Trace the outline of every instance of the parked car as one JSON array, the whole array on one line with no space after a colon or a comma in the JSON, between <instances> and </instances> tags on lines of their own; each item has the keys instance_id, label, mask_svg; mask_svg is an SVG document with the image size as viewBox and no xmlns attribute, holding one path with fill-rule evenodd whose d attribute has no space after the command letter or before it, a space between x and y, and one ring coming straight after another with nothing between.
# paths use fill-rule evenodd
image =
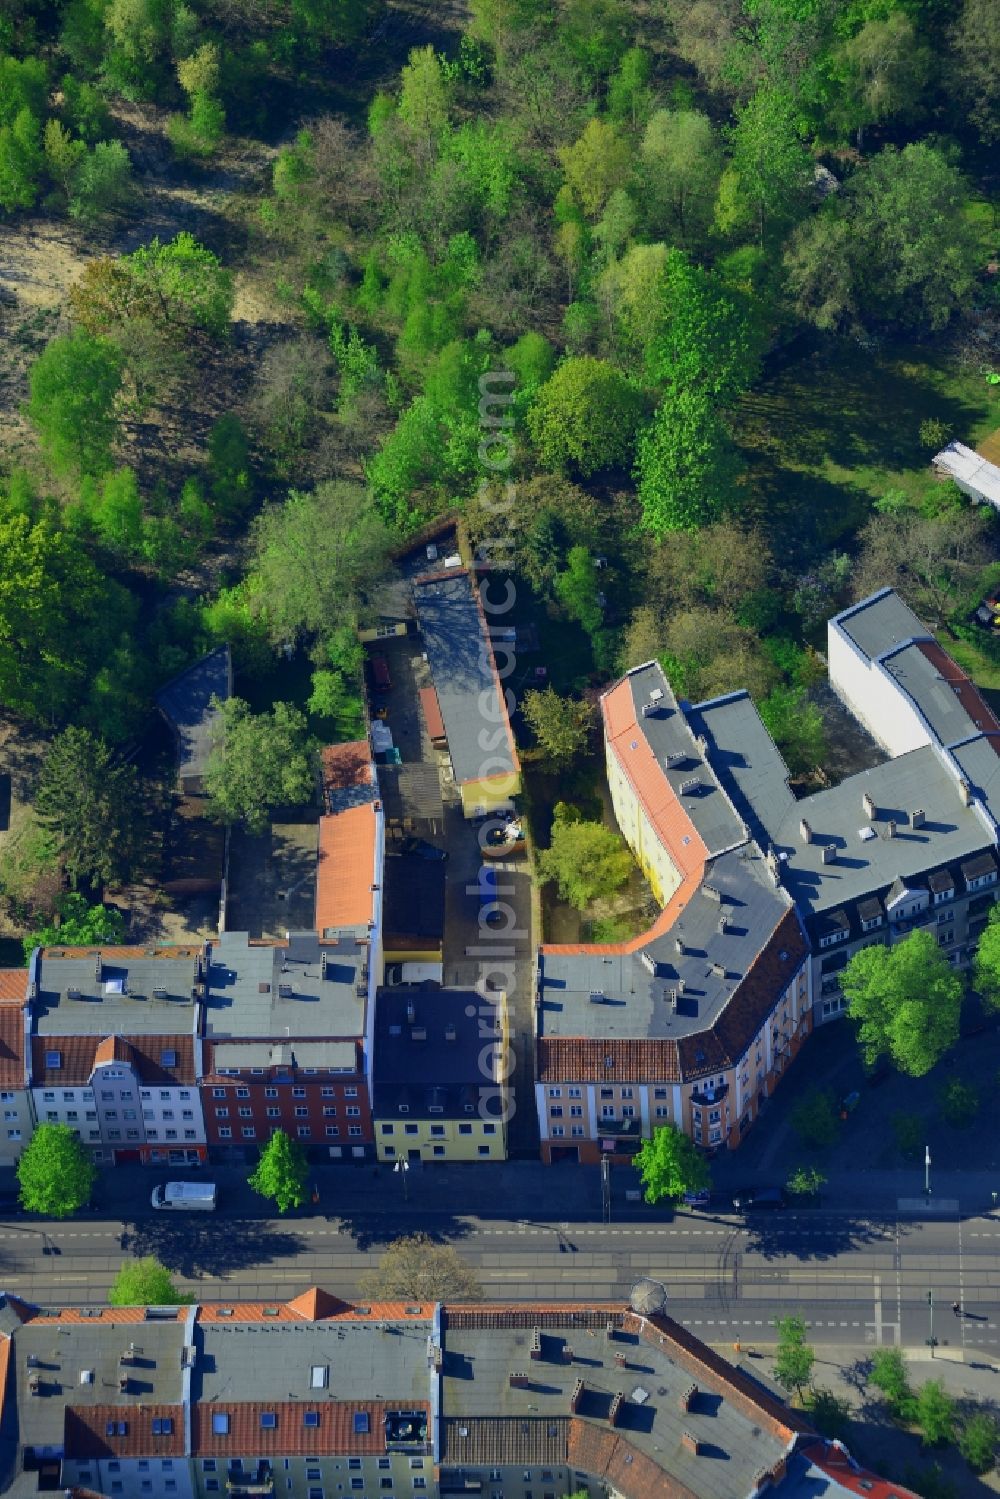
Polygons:
<instances>
[{"instance_id":1,"label":"parked car","mask_svg":"<svg viewBox=\"0 0 1000 1499\"><path fill-rule=\"evenodd\" d=\"M787 1205L787 1195L783 1188L754 1188L751 1187L737 1190L733 1197L733 1206L736 1211L760 1211L784 1209Z\"/></svg>"},{"instance_id":2,"label":"parked car","mask_svg":"<svg viewBox=\"0 0 1000 1499\"><path fill-rule=\"evenodd\" d=\"M707 1190L684 1192L682 1200L685 1205L692 1207L707 1208L710 1204L711 1193Z\"/></svg>"},{"instance_id":3,"label":"parked car","mask_svg":"<svg viewBox=\"0 0 1000 1499\"><path fill-rule=\"evenodd\" d=\"M215 1211L217 1204L217 1188L214 1183L204 1182L168 1182L155 1187L151 1195L151 1202L154 1209L163 1210L170 1209L184 1211Z\"/></svg>"},{"instance_id":4,"label":"parked car","mask_svg":"<svg viewBox=\"0 0 1000 1499\"><path fill-rule=\"evenodd\" d=\"M376 690L386 691L391 688L391 678L388 663L385 657L380 655L373 655L370 659L372 678Z\"/></svg>"},{"instance_id":5,"label":"parked car","mask_svg":"<svg viewBox=\"0 0 1000 1499\"><path fill-rule=\"evenodd\" d=\"M410 985L433 985L440 986L443 982L443 963L410 961L387 965L385 969L385 984L389 986Z\"/></svg>"}]
</instances>

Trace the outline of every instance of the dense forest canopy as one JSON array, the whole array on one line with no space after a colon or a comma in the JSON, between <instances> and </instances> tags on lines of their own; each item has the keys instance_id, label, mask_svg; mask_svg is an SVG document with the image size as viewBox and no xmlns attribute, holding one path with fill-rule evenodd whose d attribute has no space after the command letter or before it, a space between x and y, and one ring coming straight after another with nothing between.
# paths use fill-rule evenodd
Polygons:
<instances>
[{"instance_id":1,"label":"dense forest canopy","mask_svg":"<svg viewBox=\"0 0 1000 1499\"><path fill-rule=\"evenodd\" d=\"M455 513L469 547L497 542L489 484L517 486L500 528L527 607L558 623L566 650L552 658L555 685L572 692L654 654L691 697L747 685L796 772L817 764L823 738L809 699L826 615L861 589L892 582L938 627L967 640L970 666L995 671L996 644L969 631L969 611L996 578L994 522L926 469L937 445L1000 425L996 153L1000 132L1000 7L990 0L484 0L448 7L384 0L8 0L0 20L0 232L21 248L50 236L73 248L64 286L32 325L13 280L0 309L18 350L3 385L8 438L0 458L0 705L50 731L77 725L118 746L140 734L156 687L204 650L229 642L245 695L267 709L277 652L296 651L309 665L297 706L322 738L357 731L360 656L353 633L404 539L439 514ZM502 369L511 373L512 469L499 480L481 460L480 379Z\"/></svg>"}]
</instances>

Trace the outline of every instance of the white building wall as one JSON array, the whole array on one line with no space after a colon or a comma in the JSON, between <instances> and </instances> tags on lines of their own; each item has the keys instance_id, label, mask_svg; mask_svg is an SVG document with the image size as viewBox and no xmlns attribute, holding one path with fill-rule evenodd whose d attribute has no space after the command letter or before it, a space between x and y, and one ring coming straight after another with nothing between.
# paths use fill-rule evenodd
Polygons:
<instances>
[{"instance_id":1,"label":"white building wall","mask_svg":"<svg viewBox=\"0 0 1000 1499\"><path fill-rule=\"evenodd\" d=\"M64 1087L36 1087L31 1090L33 1110L37 1124L50 1123L65 1124L77 1131L83 1144L93 1148L100 1148L102 1143L101 1129L93 1090L89 1085Z\"/></svg>"},{"instance_id":2,"label":"white building wall","mask_svg":"<svg viewBox=\"0 0 1000 1499\"><path fill-rule=\"evenodd\" d=\"M871 664L834 619L828 624L828 663L830 684L854 714L892 758L932 743L930 731L910 700L889 675L875 661Z\"/></svg>"},{"instance_id":3,"label":"white building wall","mask_svg":"<svg viewBox=\"0 0 1000 1499\"><path fill-rule=\"evenodd\" d=\"M30 1140L34 1126L30 1095L26 1088L0 1090L0 1108L2 1115L0 1122L0 1166L13 1166Z\"/></svg>"},{"instance_id":4,"label":"white building wall","mask_svg":"<svg viewBox=\"0 0 1000 1499\"><path fill-rule=\"evenodd\" d=\"M63 1485L78 1485L108 1496L120 1496L124 1499L192 1499L194 1489L191 1459L183 1457L172 1458L76 1460L63 1459L61 1479Z\"/></svg>"}]
</instances>

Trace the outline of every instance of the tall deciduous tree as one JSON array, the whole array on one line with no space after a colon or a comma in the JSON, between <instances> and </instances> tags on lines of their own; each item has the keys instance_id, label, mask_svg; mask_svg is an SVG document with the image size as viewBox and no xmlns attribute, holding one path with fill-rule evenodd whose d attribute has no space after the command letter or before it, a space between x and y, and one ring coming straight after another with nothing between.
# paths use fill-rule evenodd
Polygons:
<instances>
[{"instance_id":1,"label":"tall deciduous tree","mask_svg":"<svg viewBox=\"0 0 1000 1499\"><path fill-rule=\"evenodd\" d=\"M97 1176L97 1170L75 1132L67 1124L38 1124L16 1167L22 1205L28 1211L59 1219L69 1217L88 1202Z\"/></svg>"},{"instance_id":2,"label":"tall deciduous tree","mask_svg":"<svg viewBox=\"0 0 1000 1499\"><path fill-rule=\"evenodd\" d=\"M646 222L652 234L689 247L697 247L703 243L711 227L713 209L722 168L721 150L711 122L707 116L695 110L658 110L648 121L640 147L644 187L643 204Z\"/></svg>"},{"instance_id":3,"label":"tall deciduous tree","mask_svg":"<svg viewBox=\"0 0 1000 1499\"><path fill-rule=\"evenodd\" d=\"M266 619L269 632L276 645L302 638L323 643L342 625L353 623L386 573L391 538L368 490L349 482L326 482L307 493L291 492L284 503L267 507L254 523L251 535L249 595Z\"/></svg>"},{"instance_id":4,"label":"tall deciduous tree","mask_svg":"<svg viewBox=\"0 0 1000 1499\"><path fill-rule=\"evenodd\" d=\"M639 437L636 473L644 526L658 537L672 531L693 529L718 520L730 499L737 468L734 451L726 428L708 396L700 391L671 390L661 403L650 425Z\"/></svg>"},{"instance_id":5,"label":"tall deciduous tree","mask_svg":"<svg viewBox=\"0 0 1000 1499\"><path fill-rule=\"evenodd\" d=\"M118 945L125 940L125 923L123 914L117 907L100 904L91 905L80 891L63 892L55 901L55 914L48 923L30 932L22 938L25 963L29 962L35 948L59 945L79 947Z\"/></svg>"},{"instance_id":6,"label":"tall deciduous tree","mask_svg":"<svg viewBox=\"0 0 1000 1499\"><path fill-rule=\"evenodd\" d=\"M901 1071L916 1077L926 1075L958 1038L963 984L930 932L918 929L891 947L877 945L857 951L841 974L841 986L847 1001L847 1013L857 1023L859 1042L869 1063L887 1055Z\"/></svg>"},{"instance_id":7,"label":"tall deciduous tree","mask_svg":"<svg viewBox=\"0 0 1000 1499\"><path fill-rule=\"evenodd\" d=\"M362 1294L373 1299L409 1300L417 1302L456 1301L474 1301L482 1299L482 1289L472 1268L451 1245L438 1243L425 1234L419 1233L392 1241L382 1256L377 1269L362 1276L360 1286Z\"/></svg>"},{"instance_id":8,"label":"tall deciduous tree","mask_svg":"<svg viewBox=\"0 0 1000 1499\"><path fill-rule=\"evenodd\" d=\"M785 1390L800 1392L809 1383L815 1358L813 1350L805 1341L806 1328L804 1320L797 1316L788 1316L776 1320L775 1325L778 1335L774 1366L775 1377Z\"/></svg>"},{"instance_id":9,"label":"tall deciduous tree","mask_svg":"<svg viewBox=\"0 0 1000 1499\"><path fill-rule=\"evenodd\" d=\"M112 341L77 330L72 336L52 339L31 368L27 414L41 437L42 446L54 469L85 474L103 473L110 465L111 449L117 430L114 408L122 384L122 358Z\"/></svg>"},{"instance_id":10,"label":"tall deciduous tree","mask_svg":"<svg viewBox=\"0 0 1000 1499\"><path fill-rule=\"evenodd\" d=\"M991 908L987 926L981 934L977 946L974 965L974 984L990 1009L1000 1009L1000 906L995 905Z\"/></svg>"},{"instance_id":11,"label":"tall deciduous tree","mask_svg":"<svg viewBox=\"0 0 1000 1499\"><path fill-rule=\"evenodd\" d=\"M51 742L43 762L35 804L36 815L52 835L64 867L74 885L81 880L103 885L126 877L132 869L143 840L145 794L134 766L117 764L109 748L101 739L84 728L68 727Z\"/></svg>"},{"instance_id":12,"label":"tall deciduous tree","mask_svg":"<svg viewBox=\"0 0 1000 1499\"><path fill-rule=\"evenodd\" d=\"M581 136L573 145L562 148L559 153L567 181L582 209L589 218L596 219L613 191L627 181L632 159L632 151L628 142L618 134L614 126L596 117L588 122Z\"/></svg>"},{"instance_id":13,"label":"tall deciduous tree","mask_svg":"<svg viewBox=\"0 0 1000 1499\"><path fill-rule=\"evenodd\" d=\"M836 59L842 79L845 123L856 132L860 150L866 126L891 118L909 114L917 104L929 70L930 56L919 40L912 20L901 10L894 10L884 18L873 18L842 46Z\"/></svg>"},{"instance_id":14,"label":"tall deciduous tree","mask_svg":"<svg viewBox=\"0 0 1000 1499\"><path fill-rule=\"evenodd\" d=\"M253 714L245 700L233 698L220 705L220 720L206 770L206 786L214 814L227 823L243 822L250 833L265 832L274 807L296 805L309 801L314 793L317 756L316 747L307 735L305 717L289 703L277 702L269 713Z\"/></svg>"},{"instance_id":15,"label":"tall deciduous tree","mask_svg":"<svg viewBox=\"0 0 1000 1499\"><path fill-rule=\"evenodd\" d=\"M721 405L729 404L754 382L762 350L760 333L753 323L746 299L694 264L683 251L672 250L667 253L660 280L659 298L646 345L647 376L657 385L690 394L702 393Z\"/></svg>"},{"instance_id":16,"label":"tall deciduous tree","mask_svg":"<svg viewBox=\"0 0 1000 1499\"><path fill-rule=\"evenodd\" d=\"M561 897L579 910L585 910L593 900L615 894L626 882L634 866L631 855L619 835L600 823L582 821L567 804L559 803L556 807L549 848L542 851L538 858L539 877L543 882L554 881Z\"/></svg>"},{"instance_id":17,"label":"tall deciduous tree","mask_svg":"<svg viewBox=\"0 0 1000 1499\"><path fill-rule=\"evenodd\" d=\"M779 230L795 218L805 202L812 175L810 159L801 139L801 120L791 95L782 88L765 85L737 113L731 136L731 165L723 176L716 213L718 228L727 233L753 228L762 244L769 229Z\"/></svg>"},{"instance_id":18,"label":"tall deciduous tree","mask_svg":"<svg viewBox=\"0 0 1000 1499\"><path fill-rule=\"evenodd\" d=\"M560 697L550 685L543 691L529 691L525 693L522 705L523 712L547 761L555 767L565 767L586 750L594 728L595 716L593 707L585 701Z\"/></svg>"},{"instance_id":19,"label":"tall deciduous tree","mask_svg":"<svg viewBox=\"0 0 1000 1499\"><path fill-rule=\"evenodd\" d=\"M984 141L990 142L1000 138L1000 72L995 64L1000 52L1000 11L993 0L964 0L951 34L954 57L949 79L951 87L968 109L969 115Z\"/></svg>"},{"instance_id":20,"label":"tall deciduous tree","mask_svg":"<svg viewBox=\"0 0 1000 1499\"><path fill-rule=\"evenodd\" d=\"M685 1194L707 1190L710 1185L710 1173L707 1161L698 1152L688 1136L671 1124L655 1128L650 1138L644 1141L635 1158L635 1165L642 1181L646 1203L654 1204L664 1199L679 1201Z\"/></svg>"},{"instance_id":21,"label":"tall deciduous tree","mask_svg":"<svg viewBox=\"0 0 1000 1499\"><path fill-rule=\"evenodd\" d=\"M108 1291L108 1300L111 1306L126 1307L175 1306L193 1303L193 1295L179 1291L172 1280L170 1272L154 1255L125 1260Z\"/></svg>"},{"instance_id":22,"label":"tall deciduous tree","mask_svg":"<svg viewBox=\"0 0 1000 1499\"><path fill-rule=\"evenodd\" d=\"M636 431L644 405L642 394L610 363L588 356L566 358L540 390L527 418L531 435L543 463L553 468L571 467L584 476L627 463L632 455Z\"/></svg>"},{"instance_id":23,"label":"tall deciduous tree","mask_svg":"<svg viewBox=\"0 0 1000 1499\"><path fill-rule=\"evenodd\" d=\"M299 1142L291 1138L281 1129L274 1132L261 1154L256 1170L248 1179L250 1187L259 1194L274 1201L282 1214L292 1207L300 1207L305 1200L308 1169L305 1151Z\"/></svg>"}]
</instances>

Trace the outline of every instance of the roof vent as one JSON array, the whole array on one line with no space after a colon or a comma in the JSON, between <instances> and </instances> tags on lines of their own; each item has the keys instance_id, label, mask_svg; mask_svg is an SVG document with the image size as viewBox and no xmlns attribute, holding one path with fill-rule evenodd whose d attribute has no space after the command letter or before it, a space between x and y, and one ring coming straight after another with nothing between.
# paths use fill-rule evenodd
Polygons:
<instances>
[{"instance_id":1,"label":"roof vent","mask_svg":"<svg viewBox=\"0 0 1000 1499\"><path fill-rule=\"evenodd\" d=\"M679 790L682 795L691 794L698 790L703 785L700 776L694 775L683 780L680 784Z\"/></svg>"},{"instance_id":2,"label":"roof vent","mask_svg":"<svg viewBox=\"0 0 1000 1499\"><path fill-rule=\"evenodd\" d=\"M577 1379L570 1397L569 1407L571 1414L576 1414L583 1400L585 1389L585 1381L582 1379Z\"/></svg>"},{"instance_id":3,"label":"roof vent","mask_svg":"<svg viewBox=\"0 0 1000 1499\"><path fill-rule=\"evenodd\" d=\"M689 1453L696 1456L700 1455L701 1447L699 1441L691 1432L684 1430L681 1436L681 1445L684 1450Z\"/></svg>"},{"instance_id":4,"label":"roof vent","mask_svg":"<svg viewBox=\"0 0 1000 1499\"><path fill-rule=\"evenodd\" d=\"M596 990L598 991L591 991L589 997L591 1004L603 1004L605 1001L605 995L604 991Z\"/></svg>"},{"instance_id":5,"label":"roof vent","mask_svg":"<svg viewBox=\"0 0 1000 1499\"><path fill-rule=\"evenodd\" d=\"M81 1369L79 1377L79 1384L82 1386L90 1385L94 1383L95 1374L93 1369Z\"/></svg>"},{"instance_id":6,"label":"roof vent","mask_svg":"<svg viewBox=\"0 0 1000 1499\"><path fill-rule=\"evenodd\" d=\"M655 976L657 972L657 962L651 953L647 950L640 951L640 961L645 969L650 975Z\"/></svg>"},{"instance_id":7,"label":"roof vent","mask_svg":"<svg viewBox=\"0 0 1000 1499\"><path fill-rule=\"evenodd\" d=\"M447 1042L455 1042L457 1038L457 1031L455 1025L451 1023L445 1025L444 1037Z\"/></svg>"},{"instance_id":8,"label":"roof vent","mask_svg":"<svg viewBox=\"0 0 1000 1499\"><path fill-rule=\"evenodd\" d=\"M867 791L863 794L862 801L863 810L866 816L870 821L875 819L877 815L877 809L874 800Z\"/></svg>"},{"instance_id":9,"label":"roof vent","mask_svg":"<svg viewBox=\"0 0 1000 1499\"><path fill-rule=\"evenodd\" d=\"M158 999L166 999L168 991L164 986L157 985L153 987L152 992L153 998Z\"/></svg>"},{"instance_id":10,"label":"roof vent","mask_svg":"<svg viewBox=\"0 0 1000 1499\"><path fill-rule=\"evenodd\" d=\"M665 765L667 769L675 768L685 762L688 758L685 751L675 751L665 755Z\"/></svg>"},{"instance_id":11,"label":"roof vent","mask_svg":"<svg viewBox=\"0 0 1000 1499\"><path fill-rule=\"evenodd\" d=\"M812 843L813 839L813 831L811 826L805 818L800 819L800 835L803 843L807 845Z\"/></svg>"},{"instance_id":12,"label":"roof vent","mask_svg":"<svg viewBox=\"0 0 1000 1499\"><path fill-rule=\"evenodd\" d=\"M719 918L718 925L718 930L719 934L726 934L729 930L729 926L728 919L725 913L722 913Z\"/></svg>"},{"instance_id":13,"label":"roof vent","mask_svg":"<svg viewBox=\"0 0 1000 1499\"><path fill-rule=\"evenodd\" d=\"M294 996L294 987L290 984L279 984L278 989L278 994L280 998L290 998Z\"/></svg>"},{"instance_id":14,"label":"roof vent","mask_svg":"<svg viewBox=\"0 0 1000 1499\"><path fill-rule=\"evenodd\" d=\"M427 1032L425 1027L415 1027L411 1033L411 1039L415 1042L422 1042L427 1040Z\"/></svg>"},{"instance_id":15,"label":"roof vent","mask_svg":"<svg viewBox=\"0 0 1000 1499\"><path fill-rule=\"evenodd\" d=\"M969 781L963 776L959 781L959 793L963 805L967 807L971 805L971 787Z\"/></svg>"},{"instance_id":16,"label":"roof vent","mask_svg":"<svg viewBox=\"0 0 1000 1499\"><path fill-rule=\"evenodd\" d=\"M416 1009L413 1001L408 1001L406 1007L406 1018L409 1024L413 1025L416 1020Z\"/></svg>"},{"instance_id":17,"label":"roof vent","mask_svg":"<svg viewBox=\"0 0 1000 1499\"><path fill-rule=\"evenodd\" d=\"M78 1000L82 997L80 989L75 987L67 988L67 998L71 1000Z\"/></svg>"},{"instance_id":18,"label":"roof vent","mask_svg":"<svg viewBox=\"0 0 1000 1499\"><path fill-rule=\"evenodd\" d=\"M642 716L647 717L654 716L657 712L657 707L655 703L651 702L647 702L642 705Z\"/></svg>"},{"instance_id":19,"label":"roof vent","mask_svg":"<svg viewBox=\"0 0 1000 1499\"><path fill-rule=\"evenodd\" d=\"M664 694L662 689L658 687L651 689L649 696L649 701L655 704L660 702L663 698Z\"/></svg>"},{"instance_id":20,"label":"roof vent","mask_svg":"<svg viewBox=\"0 0 1000 1499\"><path fill-rule=\"evenodd\" d=\"M831 844L823 845L822 852L822 863L826 865L834 863L836 859L836 850L835 846Z\"/></svg>"},{"instance_id":21,"label":"roof vent","mask_svg":"<svg viewBox=\"0 0 1000 1499\"><path fill-rule=\"evenodd\" d=\"M860 840L864 842L874 839L877 835L876 830L869 825L865 825L859 829L858 835Z\"/></svg>"},{"instance_id":22,"label":"roof vent","mask_svg":"<svg viewBox=\"0 0 1000 1499\"><path fill-rule=\"evenodd\" d=\"M726 968L720 963L716 962L712 962L710 966L711 973L716 977L723 978L726 976Z\"/></svg>"},{"instance_id":23,"label":"roof vent","mask_svg":"<svg viewBox=\"0 0 1000 1499\"><path fill-rule=\"evenodd\" d=\"M922 828L925 824L926 819L924 809L917 809L912 812L910 819L911 827L914 829Z\"/></svg>"},{"instance_id":24,"label":"roof vent","mask_svg":"<svg viewBox=\"0 0 1000 1499\"><path fill-rule=\"evenodd\" d=\"M675 948L678 954L683 956L686 951L685 945L682 937L678 935L675 939Z\"/></svg>"},{"instance_id":25,"label":"roof vent","mask_svg":"<svg viewBox=\"0 0 1000 1499\"><path fill-rule=\"evenodd\" d=\"M102 960L100 952L96 953L95 970L95 976L97 981L100 982L102 978Z\"/></svg>"},{"instance_id":26,"label":"roof vent","mask_svg":"<svg viewBox=\"0 0 1000 1499\"><path fill-rule=\"evenodd\" d=\"M885 832L885 837L890 839L896 837L897 828L897 824L895 820L889 819L886 825Z\"/></svg>"},{"instance_id":27,"label":"roof vent","mask_svg":"<svg viewBox=\"0 0 1000 1499\"><path fill-rule=\"evenodd\" d=\"M608 1416L609 1424L613 1427L617 1426L621 1418L622 1408L625 1402L625 1397L623 1392L619 1391L613 1397L609 1410Z\"/></svg>"},{"instance_id":28,"label":"roof vent","mask_svg":"<svg viewBox=\"0 0 1000 1499\"><path fill-rule=\"evenodd\" d=\"M721 904L722 900L722 895L718 888L708 883L702 884L702 894L709 899Z\"/></svg>"}]
</instances>

